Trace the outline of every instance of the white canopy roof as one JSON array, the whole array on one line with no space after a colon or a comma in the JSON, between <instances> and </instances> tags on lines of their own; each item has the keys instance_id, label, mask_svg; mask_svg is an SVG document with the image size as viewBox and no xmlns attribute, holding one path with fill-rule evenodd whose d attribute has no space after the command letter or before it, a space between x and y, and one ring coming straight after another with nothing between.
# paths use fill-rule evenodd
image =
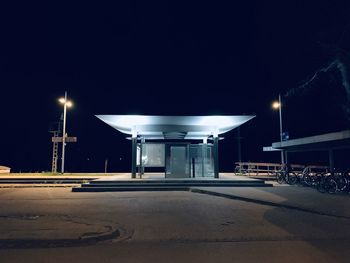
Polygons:
<instances>
[{"instance_id":1,"label":"white canopy roof","mask_svg":"<svg viewBox=\"0 0 350 263\"><path fill-rule=\"evenodd\" d=\"M133 136L142 136L148 139L202 139L213 135L214 136L224 133L236 128L255 117L256 116L156 116L134 115L96 115L97 118L121 132Z\"/></svg>"}]
</instances>

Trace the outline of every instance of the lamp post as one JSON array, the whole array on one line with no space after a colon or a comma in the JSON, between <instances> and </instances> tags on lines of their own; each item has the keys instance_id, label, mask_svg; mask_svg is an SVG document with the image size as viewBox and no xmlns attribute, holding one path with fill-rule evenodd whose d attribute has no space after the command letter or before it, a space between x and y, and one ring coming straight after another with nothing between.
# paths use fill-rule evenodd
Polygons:
<instances>
[{"instance_id":1,"label":"lamp post","mask_svg":"<svg viewBox=\"0 0 350 263\"><path fill-rule=\"evenodd\" d=\"M67 107L72 107L72 102L67 100L67 92L65 92L65 94L64 98L60 98L59 101L64 106L63 119L63 125L62 142L62 155L61 172L63 175L64 171L65 151L65 147L66 131L66 117Z\"/></svg>"},{"instance_id":2,"label":"lamp post","mask_svg":"<svg viewBox=\"0 0 350 263\"><path fill-rule=\"evenodd\" d=\"M272 107L272 108L276 110L278 109L279 111L279 117L280 133L280 141L282 145L283 138L282 133L283 135L282 117L282 107L281 100L281 96L279 93L279 97L278 101L273 102ZM282 149L281 152L281 164L284 164L284 154Z\"/></svg>"}]
</instances>

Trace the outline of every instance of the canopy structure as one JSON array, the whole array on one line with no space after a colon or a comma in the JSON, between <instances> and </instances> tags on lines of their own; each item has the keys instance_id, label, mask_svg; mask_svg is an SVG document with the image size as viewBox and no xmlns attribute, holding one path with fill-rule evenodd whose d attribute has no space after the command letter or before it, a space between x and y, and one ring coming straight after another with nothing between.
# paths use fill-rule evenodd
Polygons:
<instances>
[{"instance_id":1,"label":"canopy structure","mask_svg":"<svg viewBox=\"0 0 350 263\"><path fill-rule=\"evenodd\" d=\"M137 167L141 178L145 167L163 167L167 178L213 177L219 178L218 147L219 135L236 128L255 117L256 116L157 116L135 115L96 115L96 117L117 130L127 135L131 135L132 145L132 178L136 178ZM193 144L188 140L203 140L199 143ZM155 140L166 140L161 143L151 142ZM211 138L213 143L207 143L207 138Z\"/></svg>"},{"instance_id":2,"label":"canopy structure","mask_svg":"<svg viewBox=\"0 0 350 263\"><path fill-rule=\"evenodd\" d=\"M329 166L331 171L334 171L334 151L342 149L350 149L350 130L345 130L341 131L329 133L313 136L294 139L280 142L276 142L272 143L271 147L263 147L264 151L284 151L286 161L288 162L288 153L291 152L319 151L328 151L329 159Z\"/></svg>"},{"instance_id":3,"label":"canopy structure","mask_svg":"<svg viewBox=\"0 0 350 263\"><path fill-rule=\"evenodd\" d=\"M134 115L95 115L101 120L112 127L123 133L134 136L140 136L146 139L151 139L155 140L160 139L178 139L199 140L207 138L211 136L215 137L236 128L255 117L256 116L156 116Z\"/></svg>"},{"instance_id":4,"label":"canopy structure","mask_svg":"<svg viewBox=\"0 0 350 263\"><path fill-rule=\"evenodd\" d=\"M350 130L341 131L330 133L313 136L301 138L294 139L280 142L274 142L270 148L264 148L266 152L270 149L278 149L287 151L292 152L305 151L326 150L343 149L350 148Z\"/></svg>"}]
</instances>

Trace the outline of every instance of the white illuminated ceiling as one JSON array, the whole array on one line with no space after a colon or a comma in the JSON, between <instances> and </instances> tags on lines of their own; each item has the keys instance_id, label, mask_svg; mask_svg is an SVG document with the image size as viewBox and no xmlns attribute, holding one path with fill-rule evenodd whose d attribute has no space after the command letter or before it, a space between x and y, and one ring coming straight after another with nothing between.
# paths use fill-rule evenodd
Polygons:
<instances>
[{"instance_id":1,"label":"white illuminated ceiling","mask_svg":"<svg viewBox=\"0 0 350 263\"><path fill-rule=\"evenodd\" d=\"M96 115L96 117L112 127L125 134L137 136L142 136L148 139L201 139L222 134L236 128L255 117L256 116L157 116L135 115Z\"/></svg>"}]
</instances>

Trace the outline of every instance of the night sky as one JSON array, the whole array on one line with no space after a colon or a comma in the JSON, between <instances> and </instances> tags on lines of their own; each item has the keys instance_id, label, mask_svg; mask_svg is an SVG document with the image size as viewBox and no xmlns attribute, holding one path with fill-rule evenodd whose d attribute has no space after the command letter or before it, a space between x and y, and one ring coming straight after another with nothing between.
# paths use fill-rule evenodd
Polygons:
<instances>
[{"instance_id":1,"label":"night sky","mask_svg":"<svg viewBox=\"0 0 350 263\"><path fill-rule=\"evenodd\" d=\"M83 2L64 4L59 1L11 3L3 7L1 26L0 92L0 164L12 167L13 171L47 171L51 169L52 144L48 130L51 122L58 121L62 112L62 107L57 100L66 90L70 99L74 100L74 107L67 113L67 135L78 137L78 143L68 145L66 155L66 171L71 172L104 172L104 159L109 158L110 171L129 171L131 164L131 145L126 136L111 128L96 118L95 114L193 115L225 115L256 114L256 118L241 127L243 161L279 162L279 153L263 153L261 148L279 140L279 123L278 112L271 110L271 102L282 93L284 130L289 132L290 139L346 129L350 126L350 97L343 85L344 76L334 67L321 71L337 59L350 68L350 1L319 0L267 1L248 1L115 1L109 4ZM225 140L220 143L220 170L232 171L238 157L236 131L224 135ZM326 163L328 158L325 153L291 155L293 163ZM347 152L336 152L336 163L344 165ZM309 84L303 85L318 71L320 72Z\"/></svg>"}]
</instances>

